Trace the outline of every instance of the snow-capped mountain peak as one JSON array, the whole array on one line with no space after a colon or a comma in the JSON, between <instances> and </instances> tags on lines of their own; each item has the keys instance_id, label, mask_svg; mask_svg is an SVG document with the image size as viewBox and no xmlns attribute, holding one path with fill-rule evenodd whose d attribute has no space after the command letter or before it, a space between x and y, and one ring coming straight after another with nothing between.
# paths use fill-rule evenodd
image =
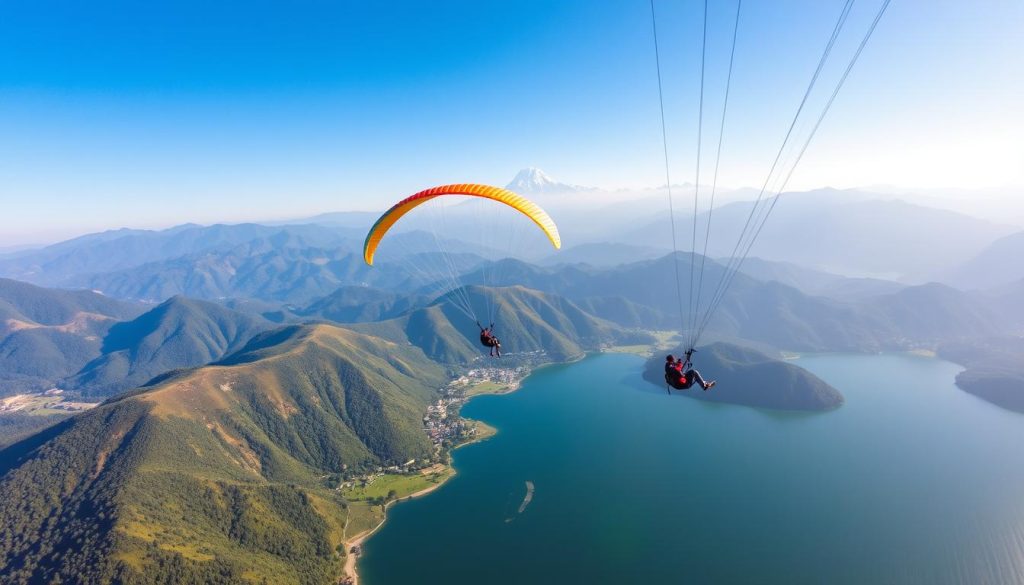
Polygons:
<instances>
[{"instance_id":1,"label":"snow-capped mountain peak","mask_svg":"<svg viewBox=\"0 0 1024 585\"><path fill-rule=\"evenodd\" d=\"M573 185L557 182L540 169L531 167L519 171L506 188L517 193L541 193L572 192L583 190L580 186Z\"/></svg>"}]
</instances>

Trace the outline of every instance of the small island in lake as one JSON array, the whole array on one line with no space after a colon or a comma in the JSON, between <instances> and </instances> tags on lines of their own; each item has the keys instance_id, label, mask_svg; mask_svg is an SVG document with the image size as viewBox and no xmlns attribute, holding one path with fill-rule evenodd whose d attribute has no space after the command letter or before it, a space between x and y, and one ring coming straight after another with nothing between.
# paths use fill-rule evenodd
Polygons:
<instances>
[{"instance_id":1,"label":"small island in lake","mask_svg":"<svg viewBox=\"0 0 1024 585\"><path fill-rule=\"evenodd\" d=\"M702 400L782 410L811 411L824 411L836 408L842 405L844 398L840 392L816 376L801 368L756 350L727 343L715 343L698 349L694 357L695 367L706 379L714 379L718 383L713 389L706 392L695 386L688 390L672 390L672 394L681 394ZM647 361L644 370L644 378L664 387L664 366L665 354L681 355L685 350L681 348L653 356Z\"/></svg>"}]
</instances>

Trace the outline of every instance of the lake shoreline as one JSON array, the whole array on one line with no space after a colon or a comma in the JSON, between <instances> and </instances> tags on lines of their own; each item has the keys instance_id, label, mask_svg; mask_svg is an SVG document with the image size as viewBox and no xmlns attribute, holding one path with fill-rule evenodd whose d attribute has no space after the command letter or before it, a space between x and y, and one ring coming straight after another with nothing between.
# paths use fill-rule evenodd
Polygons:
<instances>
[{"instance_id":1,"label":"lake shoreline","mask_svg":"<svg viewBox=\"0 0 1024 585\"><path fill-rule=\"evenodd\" d=\"M383 517L379 523L372 528L346 539L342 543L346 554L340 582L355 585L359 585L358 560L360 555L352 553L353 547L362 547L366 541L376 533L387 522L387 511L392 505L405 501L426 496L440 488L457 475L457 471L451 458L451 453L463 447L488 440L498 433L498 429L482 421L464 418L464 420L472 422L477 426L478 432L476 436L451 448L449 452L449 461L445 464L445 469L448 474L441 482L403 497L389 501L384 504ZM491 391L480 392L468 396L464 404L476 397L490 395L507 395L519 390L524 380L536 370L531 371L516 383Z\"/></svg>"},{"instance_id":2,"label":"lake shoreline","mask_svg":"<svg viewBox=\"0 0 1024 585\"><path fill-rule=\"evenodd\" d=\"M425 496L440 488L456 474L453 467L449 476L439 483L401 498L384 503L384 516L377 525L343 542L344 549L346 553L342 574L342 583L349 583L353 585L357 585L359 581L357 566L359 555L351 553L354 547L360 547L385 524L387 510L396 503ZM464 444L470 444L478 441L475 439Z\"/></svg>"},{"instance_id":3,"label":"lake shoreline","mask_svg":"<svg viewBox=\"0 0 1024 585\"><path fill-rule=\"evenodd\" d=\"M362 547L367 540L383 527L387 520L386 511L394 504L404 501L425 496L437 490L458 474L450 455L462 447L488 440L498 433L498 429L482 421L464 418L483 428L484 432L479 434L472 439L454 446L449 452L449 460L445 467L449 474L444 480L437 484L404 497L384 503L384 516L380 522L372 528L343 541L344 549L346 553L341 582L356 585L360 582L358 574L358 560L361 555L351 554L352 547ZM577 363L592 355L607 353L637 353L633 351L616 351L616 346L581 353L559 362L547 362L535 365L521 378L515 382L495 389L467 394L463 407L478 396L500 396L512 394L520 389L527 378L542 369L553 366ZM650 352L659 349L659 341L650 345Z\"/></svg>"},{"instance_id":4,"label":"lake shoreline","mask_svg":"<svg viewBox=\"0 0 1024 585\"><path fill-rule=\"evenodd\" d=\"M490 399L472 403L463 414L501 428L501 439L456 455L460 478L430 498L399 510L370 542L359 567L363 580L374 585L425 582L514 584L532 582L733 582L753 574L767 584L831 581L849 584L905 580L907 575L920 576L920 582L954 585L959 574L979 583L996 574L1012 583L1019 558L1020 486L1024 484L1023 454L1005 448L1006 442L1024 435L1019 418L956 390L953 379L960 368L951 362L904 354L805 354L795 363L850 394L848 404L823 418L751 408L686 404L638 384L643 358L606 352L570 366L550 368L524 383L525 391L509 399ZM665 556L660 545L684 533L701 534L700 541ZM521 517L517 512L525 499L524 480L536 483L536 492ZM966 565L944 552L957 547L975 561ZM526 542L529 563L508 550ZM874 384L864 384L864 371L880 372ZM609 552L593 563L595 549ZM670 486L686 485L685 497ZM747 551L737 559L734 545Z\"/></svg>"}]
</instances>

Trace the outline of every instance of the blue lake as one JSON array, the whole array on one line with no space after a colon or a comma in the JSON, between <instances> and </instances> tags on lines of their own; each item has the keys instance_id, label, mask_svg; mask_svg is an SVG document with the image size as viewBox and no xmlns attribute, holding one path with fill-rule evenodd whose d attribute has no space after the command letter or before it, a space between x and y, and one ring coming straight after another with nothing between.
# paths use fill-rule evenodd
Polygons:
<instances>
[{"instance_id":1,"label":"blue lake","mask_svg":"<svg viewBox=\"0 0 1024 585\"><path fill-rule=\"evenodd\" d=\"M839 389L847 397L845 406L823 414L795 414L700 402L641 381L642 358L630 355L601 353L577 363L538 369L515 394L474 398L462 412L499 428L497 437L455 451L457 476L434 494L392 507L386 525L368 541L358 571L367 585L422 583L473 584L550 583L1024 583L1024 416L997 408L953 386L959 366L939 360L907 355L815 355L794 361ZM518 514L529 481L536 487L531 503Z\"/></svg>"}]
</instances>

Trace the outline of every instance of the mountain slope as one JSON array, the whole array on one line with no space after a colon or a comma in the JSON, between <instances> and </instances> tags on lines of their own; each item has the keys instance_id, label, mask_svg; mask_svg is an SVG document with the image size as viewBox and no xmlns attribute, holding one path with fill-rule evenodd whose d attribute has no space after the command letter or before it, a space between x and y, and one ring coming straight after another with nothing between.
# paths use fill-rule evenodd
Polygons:
<instances>
[{"instance_id":1,"label":"mountain slope","mask_svg":"<svg viewBox=\"0 0 1024 585\"><path fill-rule=\"evenodd\" d=\"M868 306L880 312L885 322L893 327L895 332L902 332L920 342L938 342L956 339L986 336L999 331L1005 323L987 304L966 293L941 284L933 283L919 286L908 287L895 293L875 297L868 302Z\"/></svg>"},{"instance_id":2,"label":"mountain slope","mask_svg":"<svg viewBox=\"0 0 1024 585\"><path fill-rule=\"evenodd\" d=\"M1018 232L999 239L995 241L972 258L944 274L942 280L957 288L966 289L985 289L1013 283L1024 279L1024 268L1021 263L1021 258L1024 258L1024 232Z\"/></svg>"},{"instance_id":3,"label":"mountain slope","mask_svg":"<svg viewBox=\"0 0 1024 585\"><path fill-rule=\"evenodd\" d=\"M618 243L590 243L577 245L554 253L543 259L541 264L550 266L554 265L580 263L598 267L608 267L661 257L668 253L668 250L643 246L636 246Z\"/></svg>"},{"instance_id":4,"label":"mountain slope","mask_svg":"<svg viewBox=\"0 0 1024 585\"><path fill-rule=\"evenodd\" d=\"M421 228L429 231L409 231L417 223L407 221L382 244L381 262L371 268L362 261L361 248L365 230L304 224L271 226L252 224L202 226L186 225L161 231L123 230L90 235L0 259L0 275L49 286L93 289L116 298L158 303L178 294L210 300L241 298L305 305L343 286L368 286L408 289L429 284L430 273L410 276L411 267L430 261L430 255L437 255L439 244L466 269L483 261L477 254L500 256L499 252L437 235L429 222Z\"/></svg>"},{"instance_id":5,"label":"mountain slope","mask_svg":"<svg viewBox=\"0 0 1024 585\"><path fill-rule=\"evenodd\" d=\"M776 283L763 283L739 273L709 325L709 332L718 335L744 338L778 347L808 350L812 349L872 347L879 343L879 337L857 320L857 309L829 299L807 296L792 288ZM609 269L596 269L574 266L545 269L512 261L498 272L507 276L510 282L518 282L535 289L561 295L590 308L600 317L619 320L622 325L674 330L680 327L680 301L674 281L675 269L673 255L653 260L633 263ZM706 264L704 307L725 268L709 258ZM677 258L681 272L687 273L691 256L687 253L678 253ZM684 283L682 309L688 307L689 291ZM480 275L472 274L463 278L475 283Z\"/></svg>"},{"instance_id":6,"label":"mountain slope","mask_svg":"<svg viewBox=\"0 0 1024 585\"><path fill-rule=\"evenodd\" d=\"M375 267L367 266L360 255L343 249L305 248L278 248L271 243L257 240L219 253L180 257L146 264L119 271L80 277L76 282L119 298L136 299L160 302L176 295L212 300L229 297L243 297L300 304L305 304L332 292L341 286L370 284L384 286L397 286L410 278L407 271L385 264Z\"/></svg>"},{"instance_id":7,"label":"mountain slope","mask_svg":"<svg viewBox=\"0 0 1024 585\"><path fill-rule=\"evenodd\" d=\"M720 338L736 338L799 351L871 351L933 346L935 342L973 335L991 335L1001 332L1002 325L971 295L936 285L913 286L888 295L854 295L852 300L838 300L810 295L776 281L763 282L739 273L708 323L707 335ZM688 252L656 259L602 269L577 265L543 268L507 259L499 270L491 270L507 279L497 284L520 283L527 287L564 296L600 317L614 320L621 325L674 330L680 328L680 313L686 316L689 305L688 275L691 260ZM702 315L726 267L707 258L701 298ZM680 300L675 283L676 261L683 276ZM478 271L462 277L465 282L482 282L483 274ZM900 313L900 306L908 308L908 314Z\"/></svg>"},{"instance_id":8,"label":"mountain slope","mask_svg":"<svg viewBox=\"0 0 1024 585\"><path fill-rule=\"evenodd\" d=\"M432 449L422 430L421 416L443 374L417 350L323 325L280 329L257 337L244 349L220 365L183 372L57 425L0 452L0 561L7 582L154 583L267 582L326 583L337 579L341 566L338 550L350 508L323 478L431 454Z\"/></svg>"},{"instance_id":9,"label":"mountain slope","mask_svg":"<svg viewBox=\"0 0 1024 585\"><path fill-rule=\"evenodd\" d=\"M932 279L949 266L968 260L998 238L1012 232L1012 227L999 225L954 212L920 206L870 193L821 189L805 193L788 193L783 195L753 248L753 254L765 259L785 261L820 270L853 277L869 277L918 283ZM716 257L733 255L733 248L750 212L751 202L739 202L722 206L713 212L713 226L708 254ZM665 217L648 224L630 227L617 236L604 238L637 245L671 247L669 218ZM697 225L707 225L707 213L700 213ZM807 245L809 238L813 238L814 245ZM683 217L684 226L690 221Z\"/></svg>"},{"instance_id":10,"label":"mountain slope","mask_svg":"<svg viewBox=\"0 0 1024 585\"><path fill-rule=\"evenodd\" d=\"M0 320L14 319L46 326L59 326L67 324L84 314L95 315L116 319L121 319L137 315L143 311L139 306L103 296L92 291L48 289L10 279L0 278Z\"/></svg>"},{"instance_id":11,"label":"mountain slope","mask_svg":"<svg viewBox=\"0 0 1024 585\"><path fill-rule=\"evenodd\" d=\"M797 289L806 294L840 300L854 301L877 295L896 292L906 286L893 281L868 278L850 278L802 267L788 262L768 261L752 257L748 257L741 266L741 272L758 280L766 282L774 281Z\"/></svg>"},{"instance_id":12,"label":"mountain slope","mask_svg":"<svg viewBox=\"0 0 1024 585\"><path fill-rule=\"evenodd\" d=\"M260 238L274 242L279 246L291 245L312 246L336 246L348 243L354 247L359 236L352 232L307 225L276 227L248 224L200 226L187 224L160 231L136 230L120 230L85 236L24 253L8 259L0 260L0 275L46 285L66 284L76 277L88 274L111 272L179 257L225 250Z\"/></svg>"},{"instance_id":13,"label":"mountain slope","mask_svg":"<svg viewBox=\"0 0 1024 585\"><path fill-rule=\"evenodd\" d=\"M543 352L555 362L583 355L585 350L640 334L627 333L609 322L596 318L565 298L521 287L492 288L469 286L464 289L477 314L483 318L493 311L496 335L501 339L503 355ZM415 310L398 318L377 323L364 323L352 325L354 329L383 337L401 343L409 343L420 348L431 358L443 363L470 363L486 354L479 342L477 325L452 300L453 291L427 307Z\"/></svg>"},{"instance_id":14,"label":"mountain slope","mask_svg":"<svg viewBox=\"0 0 1024 585\"><path fill-rule=\"evenodd\" d=\"M0 396L27 391L37 391L52 388L58 380L77 371L100 353L103 338L110 327L122 319L133 317L142 311L141 307L105 297L90 291L72 291L49 289L7 279L0 279Z\"/></svg>"},{"instance_id":15,"label":"mountain slope","mask_svg":"<svg viewBox=\"0 0 1024 585\"><path fill-rule=\"evenodd\" d=\"M1003 336L992 338L977 339L953 343L945 344L939 348L939 355L946 359L963 365L967 368L956 376L956 383L958 387L981 398L1007 409L1024 413L1024 337L1014 336Z\"/></svg>"},{"instance_id":16,"label":"mountain slope","mask_svg":"<svg viewBox=\"0 0 1024 585\"><path fill-rule=\"evenodd\" d=\"M981 296L983 300L989 302L993 308L997 311L1002 319L1006 319L1011 329L1010 333L1024 334L1024 279L1018 281L991 291Z\"/></svg>"},{"instance_id":17,"label":"mountain slope","mask_svg":"<svg viewBox=\"0 0 1024 585\"><path fill-rule=\"evenodd\" d=\"M88 364L74 376L62 383L62 387L79 390L85 397L107 397L140 385L158 375L174 369L199 366L214 361L239 348L256 334L271 327L269 323L215 304L181 297L175 297L130 322L122 322L112 326L104 340L102 349L103 355Z\"/></svg>"},{"instance_id":18,"label":"mountain slope","mask_svg":"<svg viewBox=\"0 0 1024 585\"><path fill-rule=\"evenodd\" d=\"M422 297L416 294L403 295L398 293L369 287L351 286L344 286L304 308L295 312L303 317L316 318L342 323L352 323L384 320L396 317L414 307L424 304L430 297Z\"/></svg>"},{"instance_id":19,"label":"mountain slope","mask_svg":"<svg viewBox=\"0 0 1024 585\"><path fill-rule=\"evenodd\" d=\"M588 188L557 182L540 169L531 167L519 171L511 182L506 185L506 189L521 194L556 193L568 193L586 190Z\"/></svg>"},{"instance_id":20,"label":"mountain slope","mask_svg":"<svg viewBox=\"0 0 1024 585\"><path fill-rule=\"evenodd\" d=\"M446 264L443 271L435 237L419 232L397 234L385 241L387 252L375 266L366 266L361 253L351 246L330 247L306 246L303 240L286 233L274 238L257 238L229 248L169 258L119 270L94 274L81 274L64 281L64 285L88 287L118 298L160 302L176 295L212 300L243 298L300 305L306 305L345 286L372 286L380 288L406 290L425 285L449 272ZM443 259L457 268L471 269L484 261L474 254L451 252ZM445 243L459 249L467 246L447 239Z\"/></svg>"}]
</instances>

